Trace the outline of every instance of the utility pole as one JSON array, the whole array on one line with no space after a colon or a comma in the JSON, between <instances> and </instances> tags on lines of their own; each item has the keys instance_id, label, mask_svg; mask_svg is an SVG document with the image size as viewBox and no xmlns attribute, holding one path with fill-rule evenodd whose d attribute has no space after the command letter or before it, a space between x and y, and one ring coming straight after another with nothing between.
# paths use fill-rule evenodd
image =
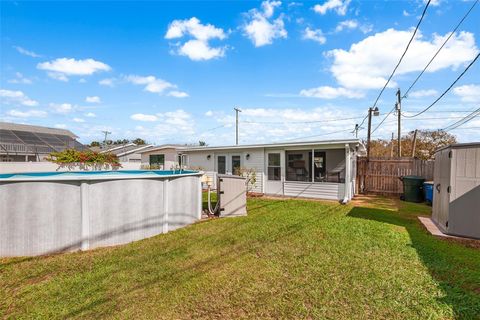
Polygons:
<instances>
[{"instance_id":1,"label":"utility pole","mask_svg":"<svg viewBox=\"0 0 480 320\"><path fill-rule=\"evenodd\" d=\"M107 135L110 134L111 134L111 132L104 130L106 131L102 131L103 134L104 132L104 148L106 148L107 139Z\"/></svg>"},{"instance_id":2,"label":"utility pole","mask_svg":"<svg viewBox=\"0 0 480 320\"><path fill-rule=\"evenodd\" d=\"M371 135L371 124L372 112L372 108L369 108L368 113L368 125L367 142L367 162L369 161L370 157L370 153Z\"/></svg>"},{"instance_id":3,"label":"utility pole","mask_svg":"<svg viewBox=\"0 0 480 320\"><path fill-rule=\"evenodd\" d=\"M240 112L242 111L238 108L234 108L234 109L236 113L236 145L240 144L239 143L239 120L238 122L239 118L239 112Z\"/></svg>"},{"instance_id":4,"label":"utility pole","mask_svg":"<svg viewBox=\"0 0 480 320\"><path fill-rule=\"evenodd\" d=\"M391 147L390 154L390 158L393 158L394 148L393 144L394 140L394 134L392 131L391 140Z\"/></svg>"},{"instance_id":5,"label":"utility pole","mask_svg":"<svg viewBox=\"0 0 480 320\"><path fill-rule=\"evenodd\" d=\"M397 98L396 109L398 118L397 122L398 128L398 142L397 151L399 159L402 155L401 154L401 97L400 88L398 88L397 93Z\"/></svg>"},{"instance_id":6,"label":"utility pole","mask_svg":"<svg viewBox=\"0 0 480 320\"><path fill-rule=\"evenodd\" d=\"M415 156L416 143L417 137L417 131L419 130L415 129L413 138L412 149L412 158L416 157Z\"/></svg>"},{"instance_id":7,"label":"utility pole","mask_svg":"<svg viewBox=\"0 0 480 320\"><path fill-rule=\"evenodd\" d=\"M369 161L370 157L370 148L371 132L371 128L372 112L374 116L378 116L379 115L379 111L378 107L375 107L374 110L371 106L368 111L368 124L367 143L367 162Z\"/></svg>"}]
</instances>

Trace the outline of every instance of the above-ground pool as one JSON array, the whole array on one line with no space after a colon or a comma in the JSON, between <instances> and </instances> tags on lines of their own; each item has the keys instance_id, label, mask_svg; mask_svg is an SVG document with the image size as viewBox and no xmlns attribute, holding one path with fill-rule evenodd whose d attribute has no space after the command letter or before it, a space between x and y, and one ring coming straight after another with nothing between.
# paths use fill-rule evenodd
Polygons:
<instances>
[{"instance_id":1,"label":"above-ground pool","mask_svg":"<svg viewBox=\"0 0 480 320\"><path fill-rule=\"evenodd\" d=\"M149 237L191 224L201 218L201 177L203 173L195 171L157 171L140 170L124 171L113 171L67 172L47 172L0 174L0 256L31 256L63 251L85 250L98 247L122 244Z\"/></svg>"}]
</instances>

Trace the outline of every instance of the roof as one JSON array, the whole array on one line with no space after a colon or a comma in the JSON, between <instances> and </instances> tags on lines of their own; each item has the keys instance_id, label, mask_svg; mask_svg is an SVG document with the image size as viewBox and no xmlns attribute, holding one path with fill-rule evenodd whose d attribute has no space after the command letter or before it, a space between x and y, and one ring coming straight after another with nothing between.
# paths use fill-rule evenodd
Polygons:
<instances>
[{"instance_id":1,"label":"roof","mask_svg":"<svg viewBox=\"0 0 480 320\"><path fill-rule=\"evenodd\" d=\"M205 146L188 147L178 148L185 152L193 151L203 151L226 150L246 149L263 148L273 148L292 147L313 146L322 145L345 144L358 144L363 149L365 148L359 139L341 139L337 140L310 141L296 142L285 142L265 144L236 145L230 146L223 146L203 147Z\"/></svg>"},{"instance_id":2,"label":"roof","mask_svg":"<svg viewBox=\"0 0 480 320\"><path fill-rule=\"evenodd\" d=\"M0 129L8 130L23 131L38 133L52 134L61 135L65 135L70 137L74 139L78 138L77 136L70 131L65 129L53 128L40 126L21 124L12 123L4 122L0 122Z\"/></svg>"},{"instance_id":3,"label":"roof","mask_svg":"<svg viewBox=\"0 0 480 320\"><path fill-rule=\"evenodd\" d=\"M135 153L140 153L140 151L148 149L149 149L155 146L151 145L138 145L134 143L126 143L128 144L120 145L113 145L106 149L102 149L101 148L100 153L112 153L118 156L123 156Z\"/></svg>"},{"instance_id":4,"label":"roof","mask_svg":"<svg viewBox=\"0 0 480 320\"><path fill-rule=\"evenodd\" d=\"M441 148L436 150L435 152L438 152L442 150L451 148L452 149L470 148L475 147L480 147L480 142L472 142L468 143L462 143L452 144Z\"/></svg>"},{"instance_id":5,"label":"roof","mask_svg":"<svg viewBox=\"0 0 480 320\"><path fill-rule=\"evenodd\" d=\"M152 146L152 148L147 149L140 152L138 153L144 153L166 149L170 149L183 150L185 149L185 146L172 144L167 144L163 145L157 146Z\"/></svg>"}]
</instances>

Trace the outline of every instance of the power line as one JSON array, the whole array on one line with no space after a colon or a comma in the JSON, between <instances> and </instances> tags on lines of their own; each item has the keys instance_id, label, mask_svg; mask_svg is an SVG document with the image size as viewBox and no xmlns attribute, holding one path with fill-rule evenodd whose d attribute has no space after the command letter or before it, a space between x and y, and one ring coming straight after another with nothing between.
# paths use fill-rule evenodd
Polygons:
<instances>
[{"instance_id":1,"label":"power line","mask_svg":"<svg viewBox=\"0 0 480 320\"><path fill-rule=\"evenodd\" d=\"M414 39L416 34L423 19L425 15L427 9L431 1L432 0L428 0L427 4L426 4L421 16L413 33L411 38L408 43L403 53L393 71L387 80L387 81L377 97L372 107L374 109L384 91L385 90L396 71L403 59L405 55L408 50L410 45Z\"/></svg>"},{"instance_id":2,"label":"power line","mask_svg":"<svg viewBox=\"0 0 480 320\"><path fill-rule=\"evenodd\" d=\"M457 128L466 123L467 123L480 115L480 108L479 108L474 111L461 119L452 124L448 126L441 130L446 132Z\"/></svg>"},{"instance_id":3,"label":"power line","mask_svg":"<svg viewBox=\"0 0 480 320\"><path fill-rule=\"evenodd\" d=\"M343 118L335 119L313 120L315 121L274 121L270 122L270 121L266 122L256 121L251 121L245 120L241 122L243 123L256 124L300 124L319 123L334 122L339 121L354 120L363 118L360 116L357 117Z\"/></svg>"},{"instance_id":4,"label":"power line","mask_svg":"<svg viewBox=\"0 0 480 320\"><path fill-rule=\"evenodd\" d=\"M402 113L402 116L408 118L412 118L424 113L425 112L435 105L440 99L442 99L445 94L449 92L449 91L460 79L476 61L479 58L480 54L480 52L471 62L466 68L456 79L437 99L426 108L419 112L414 115L406 115Z\"/></svg>"},{"instance_id":5,"label":"power line","mask_svg":"<svg viewBox=\"0 0 480 320\"><path fill-rule=\"evenodd\" d=\"M326 133L314 135L308 136L299 137L290 139L283 140L286 141L297 140L302 139L306 139L310 138L324 136L339 133L350 131L350 129L343 129L345 130L340 130Z\"/></svg>"},{"instance_id":6,"label":"power line","mask_svg":"<svg viewBox=\"0 0 480 320\"><path fill-rule=\"evenodd\" d=\"M371 133L372 134L379 128L388 117L396 108L395 105L390 111L382 120L373 130Z\"/></svg>"},{"instance_id":7,"label":"power line","mask_svg":"<svg viewBox=\"0 0 480 320\"><path fill-rule=\"evenodd\" d=\"M434 55L427 64L414 81L406 91L403 96L402 98L406 98L411 89L412 89L423 74L436 57L450 39L455 33L460 26L470 13L478 2L480 0L476 0L470 8L456 26L447 38L439 48Z\"/></svg>"}]
</instances>

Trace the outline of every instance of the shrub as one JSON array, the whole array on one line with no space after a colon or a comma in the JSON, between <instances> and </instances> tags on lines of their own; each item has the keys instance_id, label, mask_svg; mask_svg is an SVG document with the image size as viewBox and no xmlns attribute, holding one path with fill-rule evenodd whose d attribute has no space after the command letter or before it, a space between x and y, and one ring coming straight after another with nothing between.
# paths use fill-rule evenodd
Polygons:
<instances>
[{"instance_id":1,"label":"shrub","mask_svg":"<svg viewBox=\"0 0 480 320\"><path fill-rule=\"evenodd\" d=\"M66 149L60 152L54 152L50 153L46 160L60 165L78 163L88 165L110 165L113 167L121 167L118 157L114 154L110 153L100 153L94 152L90 150L82 151L78 151L74 149Z\"/></svg>"}]
</instances>

